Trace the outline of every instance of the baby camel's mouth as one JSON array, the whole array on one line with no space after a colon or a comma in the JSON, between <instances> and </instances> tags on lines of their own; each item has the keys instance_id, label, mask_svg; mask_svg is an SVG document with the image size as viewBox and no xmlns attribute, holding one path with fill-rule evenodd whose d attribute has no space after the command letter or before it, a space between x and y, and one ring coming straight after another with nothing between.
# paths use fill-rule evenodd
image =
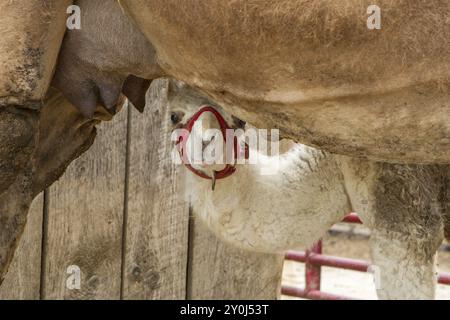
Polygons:
<instances>
[{"instance_id":1,"label":"baby camel's mouth","mask_svg":"<svg viewBox=\"0 0 450 320\"><path fill-rule=\"evenodd\" d=\"M232 116L233 123L232 128L235 129L245 129L246 123L246 121L244 121L234 116Z\"/></svg>"}]
</instances>

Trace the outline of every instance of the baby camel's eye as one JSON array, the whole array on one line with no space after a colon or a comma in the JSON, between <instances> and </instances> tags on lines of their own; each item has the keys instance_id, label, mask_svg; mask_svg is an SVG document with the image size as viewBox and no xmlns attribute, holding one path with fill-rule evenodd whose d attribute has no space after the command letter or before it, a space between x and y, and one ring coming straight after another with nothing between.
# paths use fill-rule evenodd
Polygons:
<instances>
[{"instance_id":1,"label":"baby camel's eye","mask_svg":"<svg viewBox=\"0 0 450 320\"><path fill-rule=\"evenodd\" d=\"M175 112L173 112L172 111L171 116L170 118L172 123L175 124L179 123L181 119L180 115Z\"/></svg>"}]
</instances>

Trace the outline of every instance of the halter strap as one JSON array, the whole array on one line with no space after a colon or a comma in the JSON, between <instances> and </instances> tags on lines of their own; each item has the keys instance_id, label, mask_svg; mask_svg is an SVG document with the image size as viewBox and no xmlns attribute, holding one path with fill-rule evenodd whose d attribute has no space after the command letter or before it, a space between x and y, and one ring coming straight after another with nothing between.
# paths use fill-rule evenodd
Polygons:
<instances>
[{"instance_id":1,"label":"halter strap","mask_svg":"<svg viewBox=\"0 0 450 320\"><path fill-rule=\"evenodd\" d=\"M227 129L232 129L227 123L221 114L213 107L209 105L205 105L200 108L189 120L186 125L185 128L189 135L184 135L180 137L177 143L178 150L185 166L192 172L196 175L204 179L213 180L213 186L215 181L215 180L222 179L226 178L232 175L236 170L236 162L232 165L227 163L223 170L218 171L214 171L213 177L209 176L203 172L193 167L189 162L187 158L186 146L188 138L190 134L195 123L203 113L207 112L211 112L216 118L219 124L225 144L226 146L227 137L226 133ZM237 159L239 152L239 145L236 137L234 137L234 160L238 160ZM248 159L249 155L248 145L245 143L245 159Z\"/></svg>"}]
</instances>

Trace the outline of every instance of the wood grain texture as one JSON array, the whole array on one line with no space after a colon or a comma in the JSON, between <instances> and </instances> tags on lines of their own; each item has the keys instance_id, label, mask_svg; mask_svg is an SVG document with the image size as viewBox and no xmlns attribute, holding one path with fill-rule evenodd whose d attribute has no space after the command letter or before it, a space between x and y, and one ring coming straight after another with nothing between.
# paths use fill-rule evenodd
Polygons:
<instances>
[{"instance_id":1,"label":"wood grain texture","mask_svg":"<svg viewBox=\"0 0 450 320\"><path fill-rule=\"evenodd\" d=\"M92 148L69 167L64 176L47 191L45 211L42 195L34 201L26 229L10 271L0 290L1 299L166 299L274 299L278 297L283 257L278 255L257 254L239 250L222 243L200 222L189 216L195 208L190 210L185 194L185 189L193 186L185 185L185 168L173 164L171 157L173 145L170 141L170 110L166 107L167 80L154 81L147 95L147 107L143 116L134 110L123 110L114 121L100 125L98 136ZM70 290L66 287L67 269L71 265L77 265L81 271L81 290Z\"/></svg>"},{"instance_id":2,"label":"wood grain texture","mask_svg":"<svg viewBox=\"0 0 450 320\"><path fill-rule=\"evenodd\" d=\"M23 234L8 272L3 283L0 288L0 300L36 300L40 298L41 253L42 230L43 212L43 194L41 194L33 201L28 214L28 220Z\"/></svg>"},{"instance_id":3,"label":"wood grain texture","mask_svg":"<svg viewBox=\"0 0 450 320\"><path fill-rule=\"evenodd\" d=\"M173 165L171 158L172 143L170 142L169 111L166 106L167 86L166 80L159 80L153 82L150 90L147 95L147 105L143 116L131 110L131 129L129 149L129 179L128 210L126 227L126 252L123 279L123 299L184 299L186 295L186 284L188 221L188 206L184 199L183 167Z\"/></svg>"},{"instance_id":4,"label":"wood grain texture","mask_svg":"<svg viewBox=\"0 0 450 320\"><path fill-rule=\"evenodd\" d=\"M71 165L59 182L55 183L50 189L49 195L47 232L44 247L45 261L43 290L43 299L120 299L122 234L124 203L126 140L127 120L127 110L122 110L111 123L102 123L99 127L97 139L91 149ZM81 271L81 290L70 290L66 288L67 268L71 265L77 265Z\"/></svg>"},{"instance_id":5,"label":"wood grain texture","mask_svg":"<svg viewBox=\"0 0 450 320\"><path fill-rule=\"evenodd\" d=\"M263 299L275 299L279 298L282 274L283 260L283 255L266 254L244 251L228 245L221 241L200 221L197 221L194 216L191 220L190 237L191 241L189 263L188 299Z\"/></svg>"}]
</instances>

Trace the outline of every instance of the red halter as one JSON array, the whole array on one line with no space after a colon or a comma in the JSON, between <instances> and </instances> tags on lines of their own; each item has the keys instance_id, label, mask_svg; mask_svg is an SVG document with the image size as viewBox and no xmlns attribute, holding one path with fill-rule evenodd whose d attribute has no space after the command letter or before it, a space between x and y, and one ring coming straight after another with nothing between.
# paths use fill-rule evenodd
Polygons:
<instances>
[{"instance_id":1,"label":"red halter","mask_svg":"<svg viewBox=\"0 0 450 320\"><path fill-rule=\"evenodd\" d=\"M194 168L185 157L187 153L186 152L186 144L189 136L195 123L203 113L207 112L211 112L216 118L219 123L225 144L226 146L226 130L231 129L230 127L222 116L213 106L206 105L201 107L199 111L193 115L187 123L185 128L189 134L186 136L181 136L177 142L178 150L185 166L192 172L198 176L205 179L213 180L213 189L214 187L214 181L218 179L223 179L232 175L236 170L236 163L232 165L228 164L222 170L218 171L214 171L214 177L211 177L199 170ZM235 136L234 145L234 159L237 159L239 149L239 145L236 137ZM248 146L249 145L245 144L245 159L248 159Z\"/></svg>"}]
</instances>

